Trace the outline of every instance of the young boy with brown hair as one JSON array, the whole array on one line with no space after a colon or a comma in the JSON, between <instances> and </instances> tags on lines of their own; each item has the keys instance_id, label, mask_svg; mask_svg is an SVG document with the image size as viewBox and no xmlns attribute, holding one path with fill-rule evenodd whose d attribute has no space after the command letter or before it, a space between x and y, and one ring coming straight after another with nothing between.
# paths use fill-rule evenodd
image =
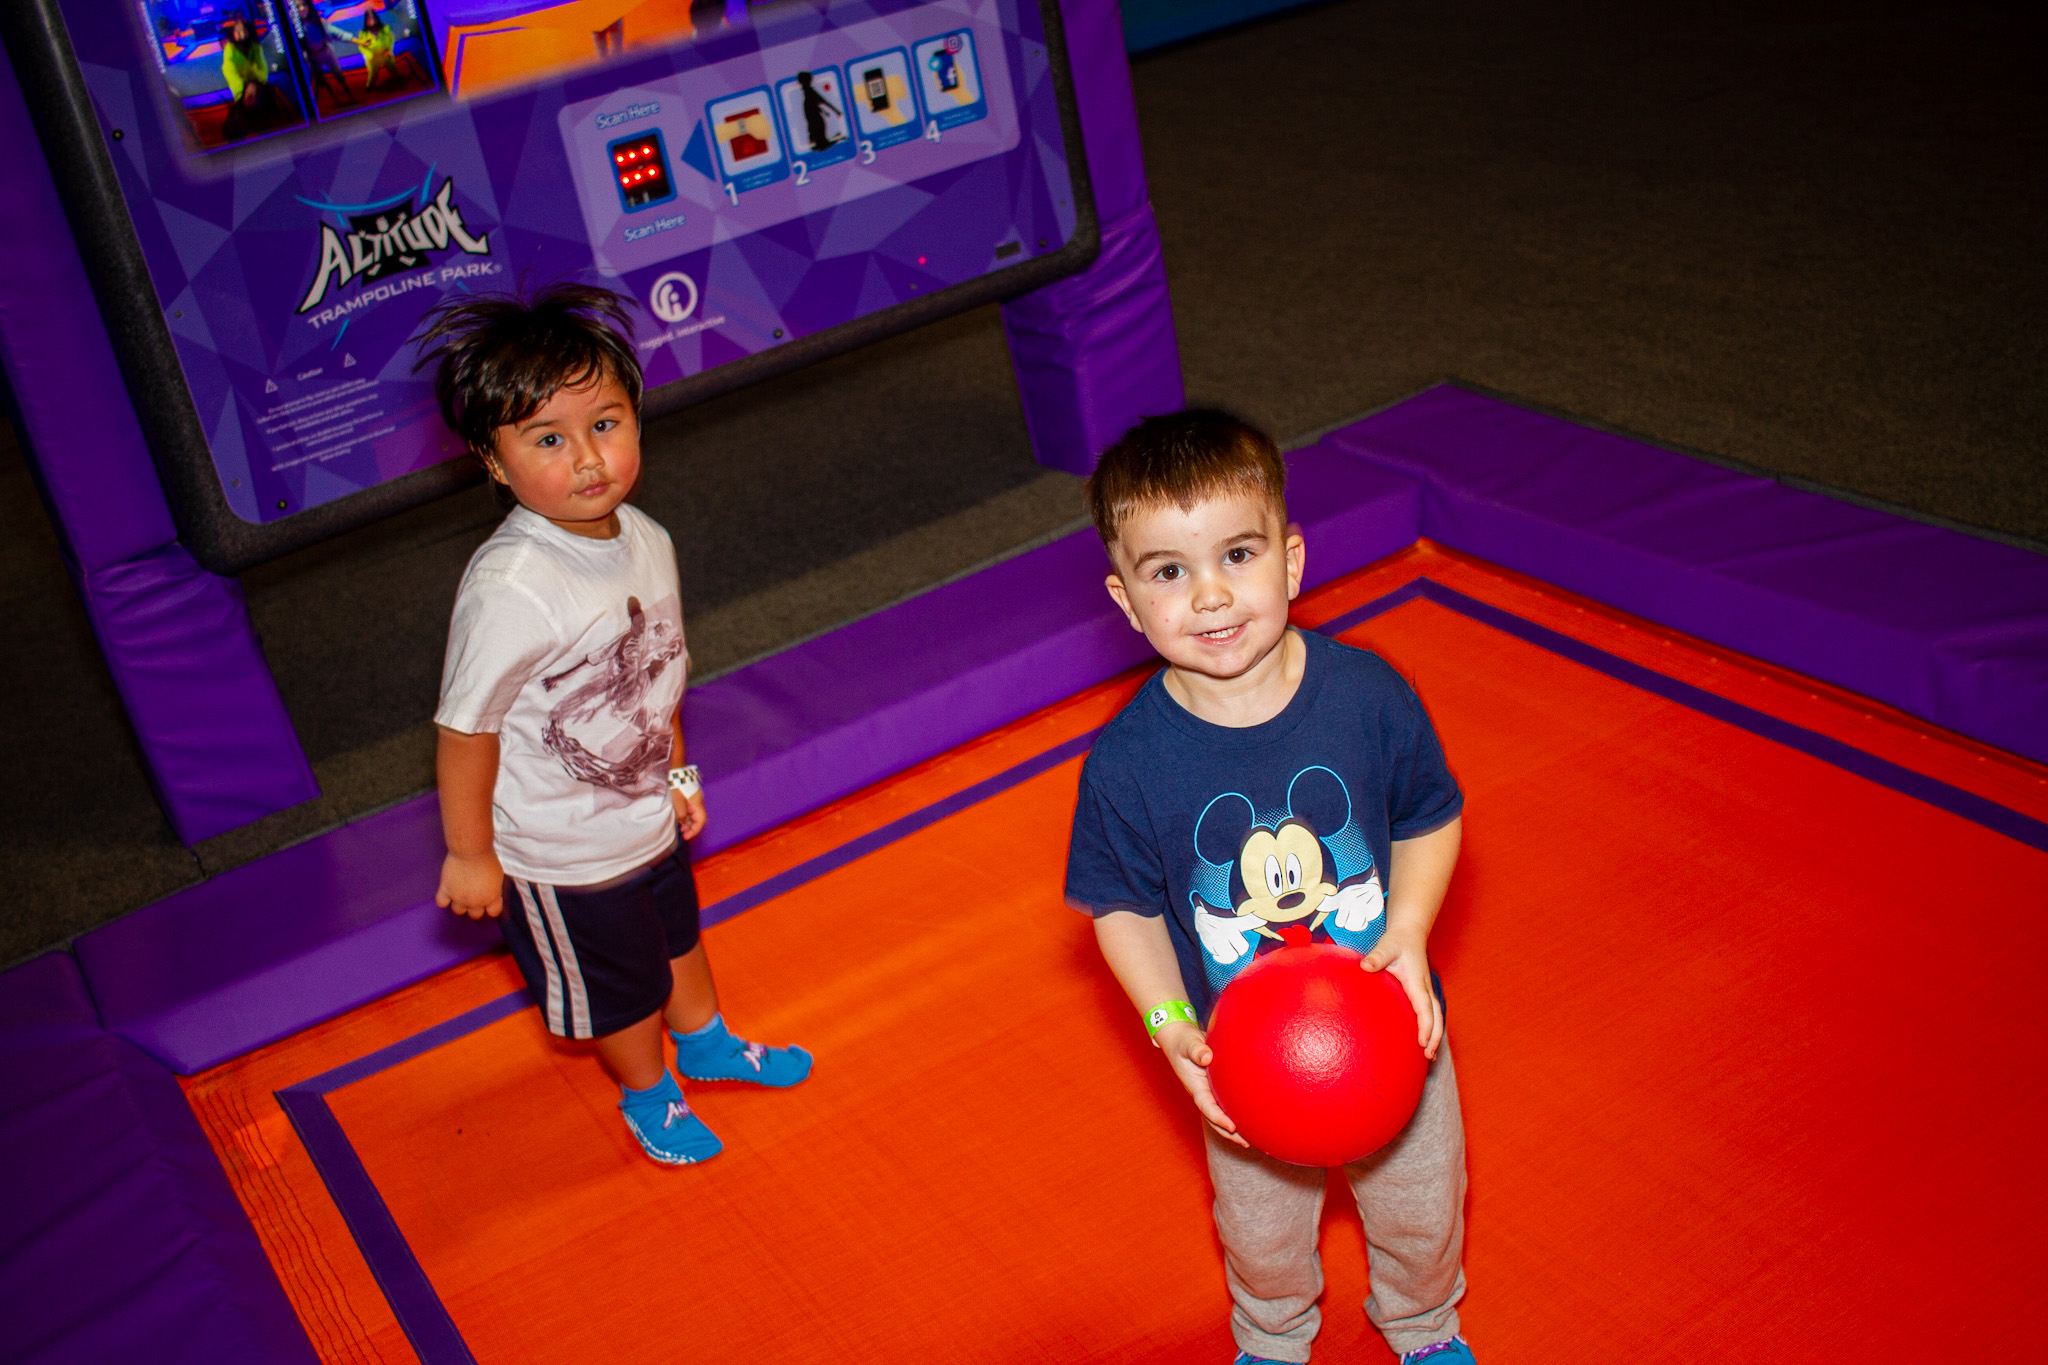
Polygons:
<instances>
[{"instance_id":1,"label":"young boy with brown hair","mask_svg":"<svg viewBox=\"0 0 2048 1365\"><path fill-rule=\"evenodd\" d=\"M1426 949L1459 850L1462 797L1419 700L1396 672L1376 655L1288 627L1287 612L1302 582L1304 542L1285 520L1283 459L1269 437L1219 412L1191 411L1142 422L1105 454L1087 484L1091 513L1113 564L1107 591L1167 663L1100 735L1083 767L1066 879L1069 903L1092 914L1102 953L1203 1118L1239 1362L1309 1360L1323 1282L1316 1241L1327 1173L1280 1162L1249 1148L1210 1090L1204 1026L1215 996L1260 953L1289 942L1332 941L1360 951L1362 970L1392 972L1412 1003L1430 1068L1417 1114L1387 1147L1343 1169L1364 1217L1372 1291L1364 1310L1403 1361L1447 1365L1474 1359L1458 1330L1466 1169L1455 1075Z\"/></svg>"},{"instance_id":2,"label":"young boy with brown hair","mask_svg":"<svg viewBox=\"0 0 2048 1365\"><path fill-rule=\"evenodd\" d=\"M697 894L686 843L707 821L697 770L686 764L679 710L688 672L675 553L666 531L627 501L639 478L641 375L619 299L602 289L561 284L530 299L472 296L436 308L422 337L422 366L437 361L436 390L444 418L517 504L469 562L454 608L438 710L437 776L447 850L436 903L469 917L500 917L505 938L551 1033L594 1043L622 1087L621 1107L629 1131L653 1160L677 1166L713 1157L722 1144L690 1109L664 1059L663 1024L671 1031L681 1075L788 1087L808 1075L812 1058L800 1048L770 1048L735 1037L725 1026L699 932Z\"/></svg>"}]
</instances>

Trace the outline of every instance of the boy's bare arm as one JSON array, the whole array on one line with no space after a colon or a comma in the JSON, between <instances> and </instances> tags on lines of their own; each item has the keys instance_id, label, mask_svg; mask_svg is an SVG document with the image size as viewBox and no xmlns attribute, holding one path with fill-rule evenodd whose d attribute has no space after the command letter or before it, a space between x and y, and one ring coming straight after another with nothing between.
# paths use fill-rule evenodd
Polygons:
<instances>
[{"instance_id":1,"label":"boy's bare arm","mask_svg":"<svg viewBox=\"0 0 2048 1365\"><path fill-rule=\"evenodd\" d=\"M1186 990L1163 917L1120 911L1096 916L1094 922L1096 937L1105 960L1135 1006L1142 1012L1167 1001L1186 1000ZM1241 1146L1249 1145L1236 1132L1235 1124L1216 1102L1206 1072L1212 1057L1203 1029L1184 1021L1174 1021L1160 1028L1154 1038L1205 1120L1223 1137Z\"/></svg>"},{"instance_id":2,"label":"boy's bare arm","mask_svg":"<svg viewBox=\"0 0 2048 1365\"><path fill-rule=\"evenodd\" d=\"M437 784L447 850L435 899L437 904L474 919L502 914L504 873L494 850L492 802L499 757L499 737L494 733L470 735L437 726Z\"/></svg>"},{"instance_id":3,"label":"boy's bare arm","mask_svg":"<svg viewBox=\"0 0 2048 1365\"><path fill-rule=\"evenodd\" d=\"M1367 971L1390 970L1401 983L1418 1017L1419 1039L1427 1057L1434 1059L1443 1035L1442 1011L1430 981L1427 940L1446 894L1461 846L1462 824L1461 816L1425 835L1391 843L1385 931L1380 941L1362 964Z\"/></svg>"}]
</instances>

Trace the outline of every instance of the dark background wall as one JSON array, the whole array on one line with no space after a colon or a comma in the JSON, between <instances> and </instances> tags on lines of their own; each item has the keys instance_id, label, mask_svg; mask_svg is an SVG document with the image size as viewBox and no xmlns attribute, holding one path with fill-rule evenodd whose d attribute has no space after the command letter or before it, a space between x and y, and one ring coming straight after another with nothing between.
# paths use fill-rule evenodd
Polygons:
<instances>
[{"instance_id":1,"label":"dark background wall","mask_svg":"<svg viewBox=\"0 0 2048 1365\"><path fill-rule=\"evenodd\" d=\"M2048 541L2048 269L2041 262L2048 120L2041 7L1820 3L1513 4L1500 0L1340 0L1141 57L1134 75L1192 398L1237 408L1287 438L1336 422L1450 375L1659 439L2034 541ZM431 784L431 716L446 618L461 567L498 514L479 488L268 565L244 577L264 645L327 796L187 851L163 823L22 460L0 452L0 693L11 700L0 753L0 963L29 953L201 877ZM648 425L643 505L676 534L699 678L876 607L1075 522L1077 483L1032 464L994 310L989 308Z\"/></svg>"}]
</instances>

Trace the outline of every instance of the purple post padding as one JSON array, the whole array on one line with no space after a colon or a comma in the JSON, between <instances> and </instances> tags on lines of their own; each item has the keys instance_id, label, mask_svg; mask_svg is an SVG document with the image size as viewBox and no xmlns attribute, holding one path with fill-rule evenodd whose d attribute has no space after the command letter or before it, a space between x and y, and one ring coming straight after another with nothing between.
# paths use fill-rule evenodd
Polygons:
<instances>
[{"instance_id":1,"label":"purple post padding","mask_svg":"<svg viewBox=\"0 0 2048 1365\"><path fill-rule=\"evenodd\" d=\"M704 769L711 824L693 847L700 856L767 830L1142 663L1152 652L1111 603L1103 586L1109 563L1093 530L1082 530L693 689L684 707L691 759ZM431 903L443 850L437 802L428 795L192 886L79 938L74 949L109 1027L182 1075L197 1072L468 959L500 942L496 927L458 919ZM1325 582L1414 543L1418 498L1414 484L1326 446L1290 454L1290 511L1307 540L1307 584Z\"/></svg>"},{"instance_id":2,"label":"purple post padding","mask_svg":"<svg viewBox=\"0 0 2048 1365\"><path fill-rule=\"evenodd\" d=\"M182 841L190 845L318 796L319 789L255 637L239 582L209 573L175 542L147 555L79 575L81 595L170 821Z\"/></svg>"},{"instance_id":3,"label":"purple post padding","mask_svg":"<svg viewBox=\"0 0 2048 1365\"><path fill-rule=\"evenodd\" d=\"M1814 494L1445 384L1328 436L1325 443L1420 481L1423 536L1679 630L1877 699L1921 718L2036 760L2048 761L2048 556Z\"/></svg>"},{"instance_id":4,"label":"purple post padding","mask_svg":"<svg viewBox=\"0 0 2048 1365\"><path fill-rule=\"evenodd\" d=\"M177 545L170 513L10 64L0 85L0 200L0 260L34 265L0 272L0 349L24 441L80 593L174 829L188 845L317 796L317 786L260 649L237 583L206 573Z\"/></svg>"},{"instance_id":5,"label":"purple post padding","mask_svg":"<svg viewBox=\"0 0 2048 1365\"><path fill-rule=\"evenodd\" d=\"M1141 418L1178 411L1184 404L1184 389L1161 245L1149 203L1103 225L1101 253L1087 271L1020 297L1002 307L1003 322L1035 457L1041 464L1079 474L1089 473L1102 452Z\"/></svg>"},{"instance_id":6,"label":"purple post padding","mask_svg":"<svg viewBox=\"0 0 2048 1365\"><path fill-rule=\"evenodd\" d=\"M1185 403L1182 374L1160 241L1149 201L1119 6L1115 0L1064 0L1061 6L1075 94L1102 241L1100 254L1088 270L1004 304L1003 319L1035 458L1045 466L1086 474L1102 451L1141 417L1175 411Z\"/></svg>"},{"instance_id":7,"label":"purple post padding","mask_svg":"<svg viewBox=\"0 0 2048 1365\"><path fill-rule=\"evenodd\" d=\"M127 1042L104 1031L72 958L57 951L0 974L0 1064L6 1099L0 1110L0 1310L7 1359L20 1365L67 1365L82 1361L221 1362L284 1365L318 1359L176 1080Z\"/></svg>"},{"instance_id":8,"label":"purple post padding","mask_svg":"<svg viewBox=\"0 0 2048 1365\"><path fill-rule=\"evenodd\" d=\"M490 949L502 940L494 923L465 920L432 904L443 850L437 802L431 795L397 806L211 878L81 936L73 946L107 1026L176 1072L191 1074L374 999Z\"/></svg>"}]
</instances>

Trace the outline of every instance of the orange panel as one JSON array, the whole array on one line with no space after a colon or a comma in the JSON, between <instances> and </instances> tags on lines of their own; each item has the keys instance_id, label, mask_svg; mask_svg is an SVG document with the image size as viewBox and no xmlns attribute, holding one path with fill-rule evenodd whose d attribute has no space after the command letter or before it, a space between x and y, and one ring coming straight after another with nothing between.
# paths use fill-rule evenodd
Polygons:
<instances>
[{"instance_id":1,"label":"orange panel","mask_svg":"<svg viewBox=\"0 0 2048 1365\"><path fill-rule=\"evenodd\" d=\"M1349 632L1417 682L1468 796L1466 854L1432 947L1444 974L1472 1150L1467 1329L1486 1360L1918 1361L1963 1333L2007 1352L2041 1336L2043 1180L2033 1151L2048 1111L2035 987L2048 963L2048 854L1591 670L1427 601L1411 601ZM728 1146L705 1167L664 1170L641 1158L617 1119L616 1091L587 1050L548 1039L531 1009L333 1093L331 1105L478 1361L1226 1361L1233 1350L1195 1120L1059 892L1078 761L1072 760L707 931L728 1016L743 1033L812 1047L817 1073L790 1093L695 1085L692 1101ZM326 1360L408 1360L410 1353L270 1093L501 995L515 979L494 956L195 1079L188 1088ZM1300 616L1325 621L1420 574L1622 656L2039 816L2040 770L1843 695L1424 546L1309 597ZM1087 731L1120 707L1136 677L1102 687L704 863L706 900L734 893ZM1330 1215L1322 1359L1387 1360L1354 1306L1365 1292L1356 1213ZM1929 1284L1935 1267L1996 1310L1954 1326L1956 1293Z\"/></svg>"}]
</instances>

